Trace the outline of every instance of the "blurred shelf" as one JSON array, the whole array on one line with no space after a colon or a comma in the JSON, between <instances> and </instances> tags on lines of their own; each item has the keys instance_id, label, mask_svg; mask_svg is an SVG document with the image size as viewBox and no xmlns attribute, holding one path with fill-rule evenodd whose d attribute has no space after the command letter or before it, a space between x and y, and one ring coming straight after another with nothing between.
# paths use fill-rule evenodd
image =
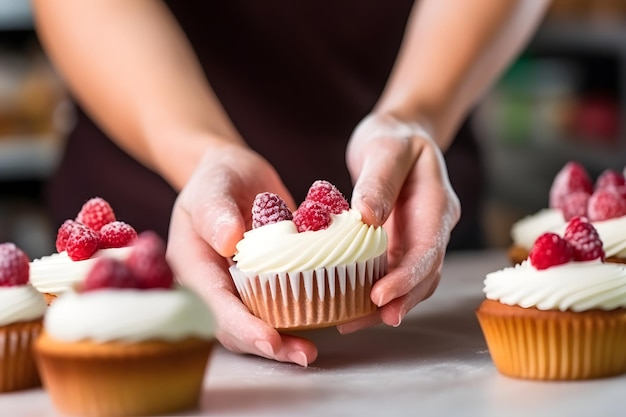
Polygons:
<instances>
[{"instance_id":1,"label":"blurred shelf","mask_svg":"<svg viewBox=\"0 0 626 417\"><path fill-rule=\"evenodd\" d=\"M50 176L57 166L61 156L61 142L57 138L42 136L16 136L8 138L0 138L0 181L10 181L30 179L44 179Z\"/></svg>"}]
</instances>

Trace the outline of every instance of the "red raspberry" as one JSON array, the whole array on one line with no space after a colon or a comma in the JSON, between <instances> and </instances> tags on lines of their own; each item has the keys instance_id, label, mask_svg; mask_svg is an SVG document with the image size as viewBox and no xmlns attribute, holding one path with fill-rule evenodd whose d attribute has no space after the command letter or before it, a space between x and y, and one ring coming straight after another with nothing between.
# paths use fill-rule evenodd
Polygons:
<instances>
[{"instance_id":1,"label":"red raspberry","mask_svg":"<svg viewBox=\"0 0 626 417\"><path fill-rule=\"evenodd\" d=\"M328 207L318 202L310 200L305 200L294 214L294 222L296 225L298 232L311 231L315 231L325 229L329 226L331 219L330 212L328 211Z\"/></svg>"},{"instance_id":2,"label":"red raspberry","mask_svg":"<svg viewBox=\"0 0 626 417\"><path fill-rule=\"evenodd\" d=\"M590 194L585 191L577 191L570 194L563 196L561 209L565 220L568 221L573 218L579 216L587 216L587 206Z\"/></svg>"},{"instance_id":3,"label":"red raspberry","mask_svg":"<svg viewBox=\"0 0 626 417\"><path fill-rule=\"evenodd\" d=\"M166 248L164 243L156 233L151 231L140 233L126 262L131 271L138 279L140 288L148 289L157 288L171 288L174 281L172 271L165 257Z\"/></svg>"},{"instance_id":4,"label":"red raspberry","mask_svg":"<svg viewBox=\"0 0 626 417\"><path fill-rule=\"evenodd\" d=\"M576 162L568 162L557 174L554 179L550 189L549 202L551 208L559 209L563 209L563 197L576 191L585 191L590 194L593 192L593 184L587 172L583 166Z\"/></svg>"},{"instance_id":5,"label":"red raspberry","mask_svg":"<svg viewBox=\"0 0 626 417\"><path fill-rule=\"evenodd\" d=\"M66 246L67 240L75 226L81 224L73 220L67 219L59 228L57 234L56 242L55 244L57 252L61 252L66 250Z\"/></svg>"},{"instance_id":6,"label":"red raspberry","mask_svg":"<svg viewBox=\"0 0 626 417\"><path fill-rule=\"evenodd\" d=\"M113 210L107 201L99 197L95 197L87 201L82 207L76 218L76 221L89 227L96 231L99 231L106 224L116 220Z\"/></svg>"},{"instance_id":7,"label":"red raspberry","mask_svg":"<svg viewBox=\"0 0 626 417\"><path fill-rule=\"evenodd\" d=\"M97 259L85 278L79 288L80 291L91 291L108 288L139 288L139 283L137 278L130 270L126 264L119 260L112 258L102 257Z\"/></svg>"},{"instance_id":8,"label":"red raspberry","mask_svg":"<svg viewBox=\"0 0 626 417\"><path fill-rule=\"evenodd\" d=\"M9 242L0 244L0 286L4 287L26 285L29 280L29 258L23 251L14 244Z\"/></svg>"},{"instance_id":9,"label":"red raspberry","mask_svg":"<svg viewBox=\"0 0 626 417\"><path fill-rule=\"evenodd\" d=\"M623 174L615 170L607 169L601 173L596 180L594 188L596 190L606 188L609 186L613 186L620 187L626 185L626 180Z\"/></svg>"},{"instance_id":10,"label":"red raspberry","mask_svg":"<svg viewBox=\"0 0 626 417\"><path fill-rule=\"evenodd\" d=\"M252 208L252 227L255 228L285 220L291 220L293 216L286 203L276 194L268 192L260 193L255 197Z\"/></svg>"},{"instance_id":11,"label":"red raspberry","mask_svg":"<svg viewBox=\"0 0 626 417\"><path fill-rule=\"evenodd\" d=\"M137 233L133 227L126 223L121 221L114 221L105 225L101 228L99 233L100 237L100 248L118 248L128 246L137 238Z\"/></svg>"},{"instance_id":12,"label":"red raspberry","mask_svg":"<svg viewBox=\"0 0 626 417\"><path fill-rule=\"evenodd\" d=\"M573 259L576 261L587 261L597 259L604 260L604 255L603 244L595 227L584 217L574 217L568 224L564 233L564 238L572 248L573 252Z\"/></svg>"},{"instance_id":13,"label":"red raspberry","mask_svg":"<svg viewBox=\"0 0 626 417\"><path fill-rule=\"evenodd\" d=\"M315 201L320 203L327 207L331 214L339 214L343 211L349 210L349 204L343 194L330 182L323 180L316 180L311 186L306 197L306 200Z\"/></svg>"},{"instance_id":14,"label":"red raspberry","mask_svg":"<svg viewBox=\"0 0 626 417\"><path fill-rule=\"evenodd\" d=\"M99 237L97 232L86 226L81 224L77 224L73 228L67 240L65 249L72 260L77 261L90 258L99 248Z\"/></svg>"},{"instance_id":15,"label":"red raspberry","mask_svg":"<svg viewBox=\"0 0 626 417\"><path fill-rule=\"evenodd\" d=\"M620 217L626 215L626 200L620 193L617 187L609 186L606 188L600 189L594 192L589 199L587 210L589 221L600 221Z\"/></svg>"},{"instance_id":16,"label":"red raspberry","mask_svg":"<svg viewBox=\"0 0 626 417\"><path fill-rule=\"evenodd\" d=\"M529 259L531 263L536 269L541 270L546 269L550 267L567 263L573 259L572 247L562 238L557 234L548 232L541 235L535 242L529 254Z\"/></svg>"}]
</instances>

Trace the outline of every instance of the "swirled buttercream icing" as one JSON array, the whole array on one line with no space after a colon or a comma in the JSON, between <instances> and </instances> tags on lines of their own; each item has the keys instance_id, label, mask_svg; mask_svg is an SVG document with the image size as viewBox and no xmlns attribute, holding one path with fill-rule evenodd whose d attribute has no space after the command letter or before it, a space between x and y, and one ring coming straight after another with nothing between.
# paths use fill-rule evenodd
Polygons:
<instances>
[{"instance_id":1,"label":"swirled buttercream icing","mask_svg":"<svg viewBox=\"0 0 626 417\"><path fill-rule=\"evenodd\" d=\"M234 259L239 270L246 272L266 273L279 272L295 272L356 263L380 256L387 250L387 236L383 228L370 226L362 222L360 211L352 209L331 216L332 220L328 228L315 231L298 232L294 221L286 220L256 228L245 233L243 239L237 244Z\"/></svg>"},{"instance_id":2,"label":"swirled buttercream icing","mask_svg":"<svg viewBox=\"0 0 626 417\"><path fill-rule=\"evenodd\" d=\"M191 290L183 287L176 287L172 289L153 289L149 290L131 289L106 289L81 293L68 292L59 297L49 308L44 319L44 327L49 335L56 339L69 342L88 339L96 342L117 341L133 342L151 340L177 341L187 337L212 338L216 329L212 313L202 299Z\"/></svg>"},{"instance_id":3,"label":"swirled buttercream icing","mask_svg":"<svg viewBox=\"0 0 626 417\"><path fill-rule=\"evenodd\" d=\"M0 326L2 326L13 323L34 320L43 317L47 307L46 302L42 295L30 284L25 285L0 287Z\"/></svg>"},{"instance_id":4,"label":"swirled buttercream icing","mask_svg":"<svg viewBox=\"0 0 626 417\"><path fill-rule=\"evenodd\" d=\"M518 305L525 308L534 307L540 310L567 310L578 312L593 309L611 310L619 307L626 308L626 268L620 264L604 263L599 260L580 262L571 262L541 270L535 269L527 259L520 264L487 274L484 283L484 291L488 299L495 300L508 305Z\"/></svg>"},{"instance_id":5,"label":"swirled buttercream icing","mask_svg":"<svg viewBox=\"0 0 626 417\"><path fill-rule=\"evenodd\" d=\"M42 293L55 294L60 294L69 290L77 283L82 281L93 265L96 259L100 257L111 257L123 260L130 254L132 246L127 247L104 249L99 250L90 258L84 260L76 261L72 260L65 251L42 257L31 261L30 266L30 281L35 288Z\"/></svg>"}]
</instances>

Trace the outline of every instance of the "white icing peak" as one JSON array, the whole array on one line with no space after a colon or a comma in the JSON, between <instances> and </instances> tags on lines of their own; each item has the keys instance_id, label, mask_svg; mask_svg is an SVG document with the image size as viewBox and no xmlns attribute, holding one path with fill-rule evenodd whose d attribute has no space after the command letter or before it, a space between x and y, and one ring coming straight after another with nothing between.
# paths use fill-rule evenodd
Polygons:
<instances>
[{"instance_id":1,"label":"white icing peak","mask_svg":"<svg viewBox=\"0 0 626 417\"><path fill-rule=\"evenodd\" d=\"M43 317L47 307L44 297L30 284L25 285L0 287L0 326L8 325L12 323L28 321Z\"/></svg>"},{"instance_id":2,"label":"white icing peak","mask_svg":"<svg viewBox=\"0 0 626 417\"><path fill-rule=\"evenodd\" d=\"M488 299L495 300L508 305L518 305L525 308L535 307L541 310L570 310L576 312L592 309L612 310L619 307L626 308L626 267L620 264L610 263L604 263L599 260L580 262L571 262L541 270L535 269L527 259L520 264L487 274L484 284L484 291Z\"/></svg>"},{"instance_id":3,"label":"white icing peak","mask_svg":"<svg viewBox=\"0 0 626 417\"><path fill-rule=\"evenodd\" d=\"M358 263L377 257L385 253L387 246L387 237L383 228L370 226L362 223L360 211L352 209L337 215L331 214L331 223L328 228L316 231L308 231L299 233L293 221L287 220L263 226L246 232L243 239L236 246L237 252L233 259L237 262L237 268L244 272L266 273L295 272Z\"/></svg>"}]
</instances>

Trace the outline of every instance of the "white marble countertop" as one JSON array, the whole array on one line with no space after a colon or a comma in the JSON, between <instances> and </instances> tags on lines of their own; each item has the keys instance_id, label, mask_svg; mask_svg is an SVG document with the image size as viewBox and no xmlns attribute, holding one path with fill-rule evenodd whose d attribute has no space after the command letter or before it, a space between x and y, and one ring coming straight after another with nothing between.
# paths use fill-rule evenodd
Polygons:
<instances>
[{"instance_id":1,"label":"white marble countertop","mask_svg":"<svg viewBox=\"0 0 626 417\"><path fill-rule=\"evenodd\" d=\"M459 253L449 254L444 267L442 281L433 297L416 307L397 329L379 326L346 336L339 335L335 329L325 329L306 333L319 345L319 359L307 368L274 362L256 357L232 354L219 346L213 354L207 374L200 409L179 415L192 416L318 417L351 416L367 417L428 416L482 417L525 416L598 416L607 417L624 415L623 397L626 393L626 376L579 382L538 382L518 380L500 375L493 366L474 313L475 309L483 298L482 283L485 273L508 265L503 251L482 253ZM15 417L40 417L57 416L46 393L41 388L10 394L0 394L0 415Z\"/></svg>"}]
</instances>

